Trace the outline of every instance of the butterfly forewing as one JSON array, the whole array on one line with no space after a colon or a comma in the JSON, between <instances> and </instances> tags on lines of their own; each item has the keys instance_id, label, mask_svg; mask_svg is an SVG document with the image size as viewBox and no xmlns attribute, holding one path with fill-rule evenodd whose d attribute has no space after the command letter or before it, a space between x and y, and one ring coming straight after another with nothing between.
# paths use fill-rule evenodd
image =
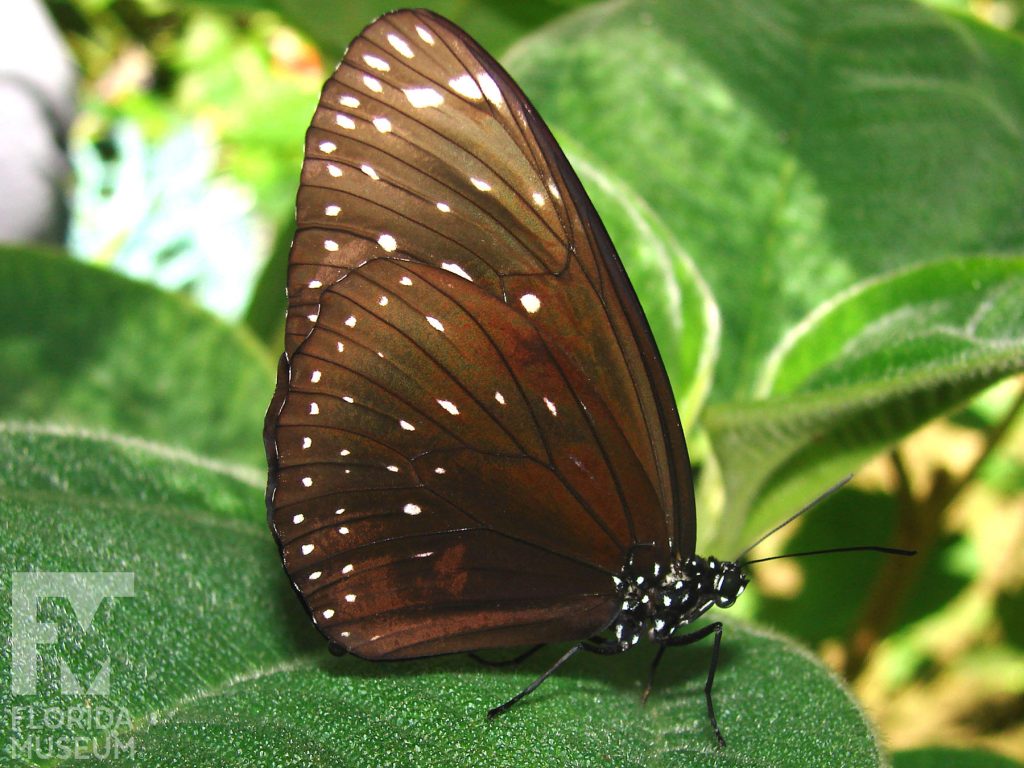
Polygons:
<instances>
[{"instance_id":1,"label":"butterfly forewing","mask_svg":"<svg viewBox=\"0 0 1024 768\"><path fill-rule=\"evenodd\" d=\"M579 639L602 629L617 614L619 599L612 579L632 554L665 559L669 543L692 553L692 497L686 455L670 390L639 305L589 201L544 124L506 73L463 32L427 11L402 11L380 18L358 37L324 90L309 133L297 207L298 226L290 261L286 349L265 435L270 466L268 507L287 570L320 629L336 643L367 658L398 658L497 646Z\"/></svg>"}]
</instances>

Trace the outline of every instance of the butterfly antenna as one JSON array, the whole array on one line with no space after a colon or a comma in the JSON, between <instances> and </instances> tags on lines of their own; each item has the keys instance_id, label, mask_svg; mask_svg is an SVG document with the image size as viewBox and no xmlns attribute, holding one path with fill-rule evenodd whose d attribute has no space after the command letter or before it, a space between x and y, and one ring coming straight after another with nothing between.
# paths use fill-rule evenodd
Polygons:
<instances>
[{"instance_id":1,"label":"butterfly antenna","mask_svg":"<svg viewBox=\"0 0 1024 768\"><path fill-rule=\"evenodd\" d=\"M768 538L776 533L834 494L851 480L854 475L850 474L837 482L799 510L763 535L741 552L736 558L736 562L744 562L745 555ZM758 561L745 561L749 563Z\"/></svg>"}]
</instances>

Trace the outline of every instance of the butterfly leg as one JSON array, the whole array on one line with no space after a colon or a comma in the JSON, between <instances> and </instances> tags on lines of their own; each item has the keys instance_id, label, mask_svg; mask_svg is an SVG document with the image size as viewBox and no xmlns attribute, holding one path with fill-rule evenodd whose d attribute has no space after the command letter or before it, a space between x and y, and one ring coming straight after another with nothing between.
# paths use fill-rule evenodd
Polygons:
<instances>
[{"instance_id":1,"label":"butterfly leg","mask_svg":"<svg viewBox=\"0 0 1024 768\"><path fill-rule=\"evenodd\" d=\"M721 622L715 622L693 632L678 636L674 636L664 641L651 667L648 683L648 692L652 684L654 672L666 647L686 645L699 641L713 633L715 637L704 691L706 700L708 716L720 747L725 747L725 742L718 725L713 705L712 692L714 677L718 665L723 626ZM645 691L645 701L647 692Z\"/></svg>"},{"instance_id":2,"label":"butterfly leg","mask_svg":"<svg viewBox=\"0 0 1024 768\"><path fill-rule=\"evenodd\" d=\"M480 664L491 667L496 667L517 666L545 646L543 644L538 644L511 659L497 660L489 660L474 652L467 653L469 657Z\"/></svg>"},{"instance_id":3,"label":"butterfly leg","mask_svg":"<svg viewBox=\"0 0 1024 768\"><path fill-rule=\"evenodd\" d=\"M532 692L574 655L584 647L581 642L571 648L548 669L519 693L504 703L490 710L487 715L488 719L493 719L506 712L519 701Z\"/></svg>"}]
</instances>

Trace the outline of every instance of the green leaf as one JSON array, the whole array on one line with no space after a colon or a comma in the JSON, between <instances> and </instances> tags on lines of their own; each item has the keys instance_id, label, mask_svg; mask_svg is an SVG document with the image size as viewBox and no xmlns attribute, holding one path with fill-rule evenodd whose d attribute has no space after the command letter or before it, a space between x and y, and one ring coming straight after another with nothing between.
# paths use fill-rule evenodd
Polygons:
<instances>
[{"instance_id":1,"label":"green leaf","mask_svg":"<svg viewBox=\"0 0 1024 768\"><path fill-rule=\"evenodd\" d=\"M50 254L14 248L0 249L0 385L0 418L63 423L165 441L223 460L262 464L262 418L273 388L274 364L270 354L252 336L197 309L187 300L102 270Z\"/></svg>"},{"instance_id":2,"label":"green leaf","mask_svg":"<svg viewBox=\"0 0 1024 768\"><path fill-rule=\"evenodd\" d=\"M89 572L131 573L132 595L103 600L89 629L83 629L75 590L38 601L35 614L11 616L12 601L0 601L0 621L23 629L26 622L52 627L55 642L39 644L35 694L0 691L0 706L12 715L11 744L21 745L48 713L52 724L41 732L58 745L83 736L84 753L73 759L24 757L25 765L100 764L88 755L114 741L125 750L102 765L149 766L242 765L539 766L612 764L618 766L832 766L838 753L850 767L883 765L873 733L846 690L804 650L783 638L740 623L727 623L715 690L718 718L730 745L717 750L704 709L703 687L710 650L707 644L671 652L662 665L651 701L641 708L638 698L654 648L646 647L617 658L577 657L520 706L495 722L486 721L485 710L521 689L561 651L548 648L517 671L482 668L461 656L386 665L330 656L292 594L263 519L262 485L257 478L212 469L197 460L137 440L10 425L0 428L0 515L11 524L0 542L2 588L10 594L15 573L79 573L77 583L88 584ZM62 686L61 662L84 689L108 660L110 693L76 696ZM20 642L18 633L0 652L0 673L12 681L12 648ZM113 727L97 715L114 712Z\"/></svg>"},{"instance_id":3,"label":"green leaf","mask_svg":"<svg viewBox=\"0 0 1024 768\"><path fill-rule=\"evenodd\" d=\"M592 6L564 17L514 46L503 59L545 118L607 164L607 170L636 190L670 227L707 279L723 317L722 355L712 400L743 400L750 396L763 360L790 326L845 287L904 265L945 256L999 252L1024 247L1024 41L908 0L776 0L754 3L737 0L696 0L682 4L630 0Z\"/></svg>"},{"instance_id":4,"label":"green leaf","mask_svg":"<svg viewBox=\"0 0 1024 768\"><path fill-rule=\"evenodd\" d=\"M709 407L705 421L726 481L730 505L722 526L724 551L747 542L866 458L929 419L944 412L1003 377L1024 369L1024 258L966 257L912 267L858 285L821 307L790 333L772 354L760 387L761 400L751 404ZM746 510L759 493L756 513L743 525L737 510Z\"/></svg>"},{"instance_id":5,"label":"green leaf","mask_svg":"<svg viewBox=\"0 0 1024 768\"><path fill-rule=\"evenodd\" d=\"M960 749L936 747L896 752L893 757L893 768L948 768L952 766L959 768L1021 768L1022 764L1009 758L982 750L972 749Z\"/></svg>"}]
</instances>

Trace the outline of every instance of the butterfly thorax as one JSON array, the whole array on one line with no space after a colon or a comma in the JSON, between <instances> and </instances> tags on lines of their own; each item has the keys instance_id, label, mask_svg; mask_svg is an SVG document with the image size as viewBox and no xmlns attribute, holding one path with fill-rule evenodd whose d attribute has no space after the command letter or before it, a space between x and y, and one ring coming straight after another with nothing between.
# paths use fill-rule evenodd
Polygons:
<instances>
[{"instance_id":1,"label":"butterfly thorax","mask_svg":"<svg viewBox=\"0 0 1024 768\"><path fill-rule=\"evenodd\" d=\"M621 651L634 646L645 633L651 641L659 642L668 639L677 628L690 624L713 606L724 608L731 606L746 587L748 579L737 563L695 556L677 560L666 568L658 564L654 564L653 573L636 574L629 565L615 581L622 600L620 613L610 628Z\"/></svg>"}]
</instances>

